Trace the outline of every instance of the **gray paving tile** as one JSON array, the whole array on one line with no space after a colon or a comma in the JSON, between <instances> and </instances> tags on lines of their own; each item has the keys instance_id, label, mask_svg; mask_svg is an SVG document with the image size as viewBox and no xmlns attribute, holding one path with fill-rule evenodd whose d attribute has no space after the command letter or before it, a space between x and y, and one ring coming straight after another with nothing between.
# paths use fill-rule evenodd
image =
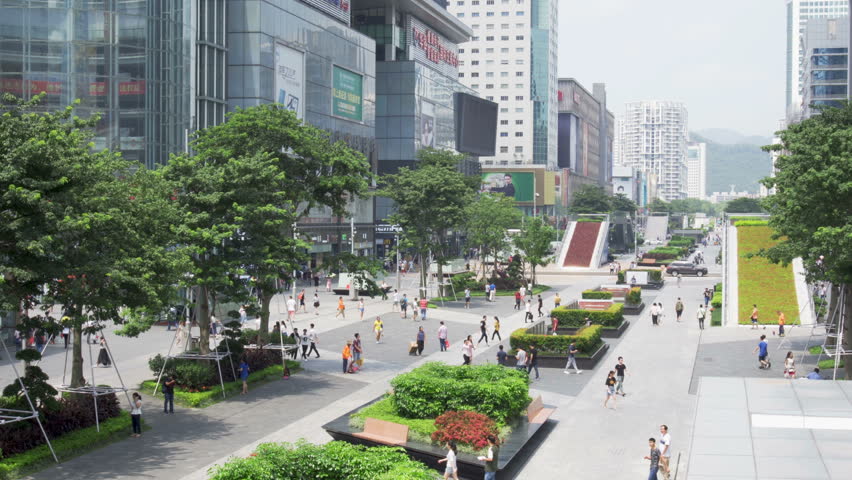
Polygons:
<instances>
[{"instance_id":1,"label":"gray paving tile","mask_svg":"<svg viewBox=\"0 0 852 480\"><path fill-rule=\"evenodd\" d=\"M713 455L693 454L689 465L690 479L697 478L692 476L699 476L703 475L721 480L740 477L750 478L754 478L756 474L754 461L752 456L748 455Z\"/></svg>"},{"instance_id":2,"label":"gray paving tile","mask_svg":"<svg viewBox=\"0 0 852 480\"><path fill-rule=\"evenodd\" d=\"M764 438L754 441L754 452L756 456L761 457L782 455L793 457L813 457L816 450L816 442L810 438L791 439L779 438Z\"/></svg>"},{"instance_id":3,"label":"gray paving tile","mask_svg":"<svg viewBox=\"0 0 852 480\"><path fill-rule=\"evenodd\" d=\"M772 478L783 479L812 480L829 480L828 474L822 462L817 458L797 457L787 456L785 452L776 452L786 456L766 456L756 457L757 475L759 480Z\"/></svg>"},{"instance_id":4,"label":"gray paving tile","mask_svg":"<svg viewBox=\"0 0 852 480\"><path fill-rule=\"evenodd\" d=\"M801 429L775 428L754 427L752 429L752 437L756 439L777 438L781 439L802 440L811 439L812 437L809 430Z\"/></svg>"},{"instance_id":5,"label":"gray paving tile","mask_svg":"<svg viewBox=\"0 0 852 480\"><path fill-rule=\"evenodd\" d=\"M852 471L852 458L848 458L847 454L847 458L840 459L830 458L824 460L827 469L831 480L848 480Z\"/></svg>"},{"instance_id":6,"label":"gray paving tile","mask_svg":"<svg viewBox=\"0 0 852 480\"><path fill-rule=\"evenodd\" d=\"M695 436L690 449L694 452L706 455L751 455L752 451L752 440L748 437L742 437L722 436L718 437L704 436Z\"/></svg>"},{"instance_id":7,"label":"gray paving tile","mask_svg":"<svg viewBox=\"0 0 852 480\"><path fill-rule=\"evenodd\" d=\"M750 435L749 422L747 414L744 410L736 409L724 409L706 408L699 411L696 417L694 431L696 436L720 436L747 437Z\"/></svg>"}]
</instances>

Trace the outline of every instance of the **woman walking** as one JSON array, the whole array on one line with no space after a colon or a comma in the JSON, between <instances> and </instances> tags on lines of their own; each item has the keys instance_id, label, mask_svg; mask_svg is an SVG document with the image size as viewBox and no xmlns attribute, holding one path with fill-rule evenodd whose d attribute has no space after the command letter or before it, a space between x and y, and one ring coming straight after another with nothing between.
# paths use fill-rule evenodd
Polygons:
<instances>
[{"instance_id":1,"label":"woman walking","mask_svg":"<svg viewBox=\"0 0 852 480\"><path fill-rule=\"evenodd\" d=\"M470 307L471 293L470 288L466 288L464 292L465 304L465 309L470 309Z\"/></svg>"},{"instance_id":2,"label":"woman walking","mask_svg":"<svg viewBox=\"0 0 852 480\"><path fill-rule=\"evenodd\" d=\"M337 308L337 312L335 316L336 319L338 316L342 316L345 321L345 306L342 295L339 299Z\"/></svg>"},{"instance_id":3,"label":"woman walking","mask_svg":"<svg viewBox=\"0 0 852 480\"><path fill-rule=\"evenodd\" d=\"M317 291L315 291L315 293L313 297L313 304L315 311L315 315L319 316L319 310L320 302Z\"/></svg>"},{"instance_id":4,"label":"woman walking","mask_svg":"<svg viewBox=\"0 0 852 480\"><path fill-rule=\"evenodd\" d=\"M376 336L376 342L377 344L381 343L381 339L383 334L383 323L380 317L377 316L375 322L374 321L373 331L375 332Z\"/></svg>"},{"instance_id":5,"label":"woman walking","mask_svg":"<svg viewBox=\"0 0 852 480\"><path fill-rule=\"evenodd\" d=\"M414 306L412 307L413 313L413 321L418 321L419 317L419 311L417 306L418 304L418 299L419 298L415 297L412 305Z\"/></svg>"},{"instance_id":6,"label":"woman walking","mask_svg":"<svg viewBox=\"0 0 852 480\"><path fill-rule=\"evenodd\" d=\"M103 336L100 340L100 349L97 361L98 366L102 365L103 367L107 367L111 366L111 360L106 348L106 342Z\"/></svg>"},{"instance_id":7,"label":"woman walking","mask_svg":"<svg viewBox=\"0 0 852 480\"><path fill-rule=\"evenodd\" d=\"M250 372L250 368L245 357L242 357L239 366L240 378L242 382L242 389L241 394L245 395L248 393L248 389L247 380Z\"/></svg>"},{"instance_id":8,"label":"woman walking","mask_svg":"<svg viewBox=\"0 0 852 480\"><path fill-rule=\"evenodd\" d=\"M496 336L499 341L503 341L502 340L500 333L500 323L499 319L496 315L494 318L494 330L491 337L491 340L493 340L495 336Z\"/></svg>"},{"instance_id":9,"label":"woman walking","mask_svg":"<svg viewBox=\"0 0 852 480\"><path fill-rule=\"evenodd\" d=\"M365 306L363 298L361 300L360 298L358 305L358 309L360 313L360 320L363 321L364 319Z\"/></svg>"},{"instance_id":10,"label":"woman walking","mask_svg":"<svg viewBox=\"0 0 852 480\"><path fill-rule=\"evenodd\" d=\"M486 321L487 316L483 316L481 321L480 324L480 329L481 335L477 343L477 344L481 343L481 341L485 340L486 342L487 347L488 345L488 339Z\"/></svg>"},{"instance_id":11,"label":"woman walking","mask_svg":"<svg viewBox=\"0 0 852 480\"><path fill-rule=\"evenodd\" d=\"M305 313L307 313L305 299L306 294L305 289L304 290L303 288L298 297L299 297L299 308Z\"/></svg>"},{"instance_id":12,"label":"woman walking","mask_svg":"<svg viewBox=\"0 0 852 480\"><path fill-rule=\"evenodd\" d=\"M464 359L463 365L471 365L472 361L473 352L474 348L472 341L468 336L468 339L465 339L462 347L463 361Z\"/></svg>"},{"instance_id":13,"label":"woman walking","mask_svg":"<svg viewBox=\"0 0 852 480\"><path fill-rule=\"evenodd\" d=\"M134 392L132 396L132 407L131 411L132 429L132 437L141 437L141 426L142 404L142 400L141 396L138 392Z\"/></svg>"},{"instance_id":14,"label":"woman walking","mask_svg":"<svg viewBox=\"0 0 852 480\"><path fill-rule=\"evenodd\" d=\"M788 351L784 364L784 377L792 379L795 378L795 362L792 351Z\"/></svg>"},{"instance_id":15,"label":"woman walking","mask_svg":"<svg viewBox=\"0 0 852 480\"><path fill-rule=\"evenodd\" d=\"M533 315L531 309L531 303L530 299L527 299L525 303L525 319L524 323L530 322L534 322L533 317Z\"/></svg>"},{"instance_id":16,"label":"woman walking","mask_svg":"<svg viewBox=\"0 0 852 480\"><path fill-rule=\"evenodd\" d=\"M606 408L609 400L612 399L613 403L613 409L616 410L615 386L617 382L615 376L615 372L611 370L608 374L608 376L605 382L606 388L606 398L604 403L604 407Z\"/></svg>"},{"instance_id":17,"label":"woman walking","mask_svg":"<svg viewBox=\"0 0 852 480\"><path fill-rule=\"evenodd\" d=\"M424 349L425 343L425 333L422 326L420 326L418 331L416 339L418 356L421 356Z\"/></svg>"},{"instance_id":18,"label":"woman walking","mask_svg":"<svg viewBox=\"0 0 852 480\"><path fill-rule=\"evenodd\" d=\"M343 349L342 353L343 369L344 374L348 373L349 361L352 356L351 350L352 340L347 340L346 344Z\"/></svg>"},{"instance_id":19,"label":"woman walking","mask_svg":"<svg viewBox=\"0 0 852 480\"><path fill-rule=\"evenodd\" d=\"M438 460L438 463L446 463L443 479L447 480L452 477L455 480L459 480L457 469L456 457L457 453L457 446L455 440L451 440L445 445L448 450L447 455L444 459Z\"/></svg>"}]
</instances>

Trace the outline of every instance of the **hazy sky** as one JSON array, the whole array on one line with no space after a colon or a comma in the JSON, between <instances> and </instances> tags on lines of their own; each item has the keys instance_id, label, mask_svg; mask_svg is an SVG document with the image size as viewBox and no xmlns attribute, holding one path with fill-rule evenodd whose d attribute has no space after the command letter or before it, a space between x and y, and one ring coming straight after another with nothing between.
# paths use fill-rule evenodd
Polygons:
<instances>
[{"instance_id":1,"label":"hazy sky","mask_svg":"<svg viewBox=\"0 0 852 480\"><path fill-rule=\"evenodd\" d=\"M709 128L730 128L747 135L770 135L784 114L785 105L786 17L784 0L560 0L559 5L559 76L575 78L590 90L593 82L604 82L607 88L609 109L618 116L622 116L625 102L655 99L683 101L688 109L690 130Z\"/></svg>"}]
</instances>

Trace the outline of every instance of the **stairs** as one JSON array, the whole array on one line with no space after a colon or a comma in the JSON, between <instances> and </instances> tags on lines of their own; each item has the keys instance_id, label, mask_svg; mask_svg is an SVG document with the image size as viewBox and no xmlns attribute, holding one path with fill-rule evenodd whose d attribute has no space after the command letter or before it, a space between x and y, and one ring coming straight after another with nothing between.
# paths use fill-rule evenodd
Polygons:
<instances>
[{"instance_id":1,"label":"stairs","mask_svg":"<svg viewBox=\"0 0 852 480\"><path fill-rule=\"evenodd\" d=\"M563 263L563 267L577 267L590 268L597 247L600 230L603 222L576 222L567 251Z\"/></svg>"}]
</instances>

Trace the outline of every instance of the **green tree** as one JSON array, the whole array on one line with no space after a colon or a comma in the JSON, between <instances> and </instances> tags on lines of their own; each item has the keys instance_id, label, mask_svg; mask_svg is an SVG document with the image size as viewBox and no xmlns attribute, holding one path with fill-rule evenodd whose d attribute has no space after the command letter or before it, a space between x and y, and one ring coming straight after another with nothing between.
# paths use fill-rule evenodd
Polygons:
<instances>
[{"instance_id":1,"label":"green tree","mask_svg":"<svg viewBox=\"0 0 852 480\"><path fill-rule=\"evenodd\" d=\"M371 178L370 167L363 155L341 142L330 142L328 133L304 123L291 112L274 103L235 111L228 115L227 122L198 132L192 146L197 153L194 159L171 161L168 177L181 185L181 200L186 216L181 232L183 241L193 249L194 269L192 281L197 290L197 318L201 333L201 346L205 348L209 337L210 299L217 294L234 294L235 274L243 271L255 277L261 310L260 331L268 331L268 305L276 292L273 280L299 263L306 245L294 240L294 225L314 207L328 207L335 215L344 216L350 199L366 192ZM257 192L247 196L248 190L264 188L255 182L250 173L253 168L261 168L265 173L261 180L275 186L273 192ZM220 248L222 244L235 245L230 254ZM272 159L274 166L265 160Z\"/></svg>"},{"instance_id":2,"label":"green tree","mask_svg":"<svg viewBox=\"0 0 852 480\"><path fill-rule=\"evenodd\" d=\"M715 215L715 207L711 202L694 198L690 198L686 199L678 199L670 202L670 208L672 213L684 213L689 214L700 213L704 213L710 216Z\"/></svg>"},{"instance_id":3,"label":"green tree","mask_svg":"<svg viewBox=\"0 0 852 480\"><path fill-rule=\"evenodd\" d=\"M617 194L610 198L610 202L612 211L627 212L630 216L634 216L638 207L634 201L628 198L623 194Z\"/></svg>"},{"instance_id":4,"label":"green tree","mask_svg":"<svg viewBox=\"0 0 852 480\"><path fill-rule=\"evenodd\" d=\"M671 207L669 203L659 198L654 198L648 205L648 210L651 212L662 212L671 213Z\"/></svg>"},{"instance_id":5,"label":"green tree","mask_svg":"<svg viewBox=\"0 0 852 480\"><path fill-rule=\"evenodd\" d=\"M327 265L330 270L340 272L346 272L350 274L352 278L350 286L353 292L353 298L357 299L360 291L367 291L369 296L375 295L379 288L374 279L382 270L382 261L371 257L361 256L355 255L348 252L342 252L337 255L327 259Z\"/></svg>"},{"instance_id":6,"label":"green tree","mask_svg":"<svg viewBox=\"0 0 852 480\"><path fill-rule=\"evenodd\" d=\"M402 228L402 234L421 255L421 295L425 296L427 276L429 267L427 260L431 252L438 266L438 278L443 279L443 267L451 253L446 249L449 232L460 228L466 220L466 211L473 198L474 183L457 169L457 165L463 157L452 152L427 149L418 152L418 165L414 168L401 168L398 173L383 176L380 182L382 188L375 194L389 198L395 202L396 211L389 219Z\"/></svg>"},{"instance_id":7,"label":"green tree","mask_svg":"<svg viewBox=\"0 0 852 480\"><path fill-rule=\"evenodd\" d=\"M610 198L603 189L597 185L586 184L581 186L578 190L574 192L570 209L572 213L579 214L584 214L607 213L612 210L612 206L610 202Z\"/></svg>"},{"instance_id":8,"label":"green tree","mask_svg":"<svg viewBox=\"0 0 852 480\"><path fill-rule=\"evenodd\" d=\"M776 193L765 200L765 205L770 215L770 225L777 233L780 243L761 254L775 262L787 264L795 258L802 258L810 281L829 281L833 286L832 303L836 305L839 298L845 298L845 304L839 306L839 313L852 320L852 202L852 110L852 106L847 105L840 109L826 109L819 115L790 126L778 134L782 143L763 148L781 153L776 162L776 175L761 181L767 188L775 188ZM842 341L846 350L852 349L852 329L847 325ZM846 379L852 379L852 362L846 357Z\"/></svg>"},{"instance_id":9,"label":"green tree","mask_svg":"<svg viewBox=\"0 0 852 480\"><path fill-rule=\"evenodd\" d=\"M553 252L551 246L555 232L554 228L547 224L537 217L528 217L525 222L519 234L514 237L513 241L515 248L522 252L522 256L531 269L532 284L536 284L536 268L540 266L545 266L553 261Z\"/></svg>"},{"instance_id":10,"label":"green tree","mask_svg":"<svg viewBox=\"0 0 852 480\"><path fill-rule=\"evenodd\" d=\"M724 211L727 213L761 213L765 212L761 204L760 200L751 198L739 198L732 200L725 205Z\"/></svg>"},{"instance_id":11,"label":"green tree","mask_svg":"<svg viewBox=\"0 0 852 480\"><path fill-rule=\"evenodd\" d=\"M520 222L522 214L515 206L515 199L507 197L501 193L481 193L467 208L465 226L468 244L479 248L479 254L482 267L483 278L487 278L486 261L489 255L493 256L495 268L497 266L499 253L507 248L509 243L507 231L518 226Z\"/></svg>"}]
</instances>

